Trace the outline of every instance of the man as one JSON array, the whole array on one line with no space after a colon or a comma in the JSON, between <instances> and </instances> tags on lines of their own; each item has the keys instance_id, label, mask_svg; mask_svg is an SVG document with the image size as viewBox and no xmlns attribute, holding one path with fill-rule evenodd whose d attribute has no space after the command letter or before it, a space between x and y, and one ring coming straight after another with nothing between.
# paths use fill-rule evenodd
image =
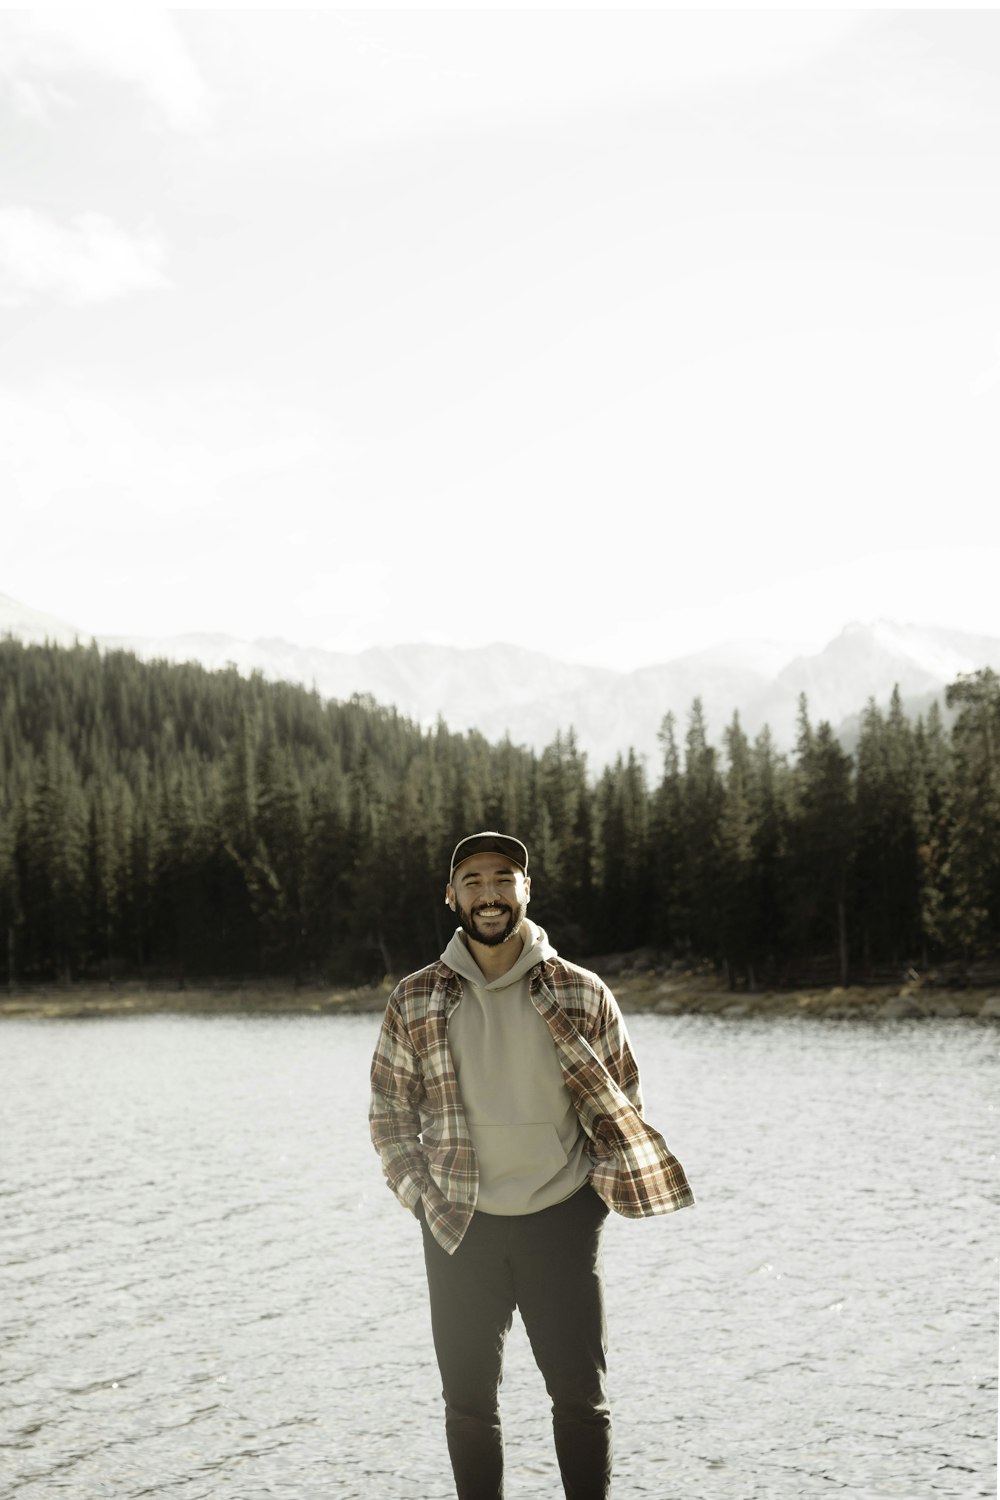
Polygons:
<instances>
[{"instance_id":1,"label":"man","mask_svg":"<svg viewBox=\"0 0 1000 1500\"><path fill-rule=\"evenodd\" d=\"M462 838L453 853L445 900L460 924L439 961L401 981L389 999L372 1065L371 1132L390 1188L421 1221L435 1349L443 1383L447 1439L459 1500L503 1500L503 1449L498 1400L505 1337L517 1306L552 1402L555 1448L567 1500L605 1500L610 1493L612 1442L606 1387L606 1336L601 1236L609 1208L631 1218L668 1212L694 1202L682 1167L642 1116L639 1079L622 1016L612 994L597 976L559 958L543 930L525 916L530 896L527 849L519 839L493 830Z\"/></svg>"}]
</instances>

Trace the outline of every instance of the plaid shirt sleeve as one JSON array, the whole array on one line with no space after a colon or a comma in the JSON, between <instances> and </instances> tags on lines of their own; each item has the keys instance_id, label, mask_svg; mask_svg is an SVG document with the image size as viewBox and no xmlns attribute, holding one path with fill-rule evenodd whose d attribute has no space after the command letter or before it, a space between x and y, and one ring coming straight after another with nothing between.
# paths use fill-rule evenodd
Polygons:
<instances>
[{"instance_id":1,"label":"plaid shirt sleeve","mask_svg":"<svg viewBox=\"0 0 1000 1500\"><path fill-rule=\"evenodd\" d=\"M642 1115L642 1095L639 1071L620 1008L609 990L602 985L602 994L592 1044L612 1079L622 1091L638 1113Z\"/></svg>"},{"instance_id":2,"label":"plaid shirt sleeve","mask_svg":"<svg viewBox=\"0 0 1000 1500\"><path fill-rule=\"evenodd\" d=\"M412 1211L416 1209L427 1181L426 1161L420 1141L421 1121L420 1106L424 1096L423 1073L402 1021L396 998L392 995L387 1006L371 1067L371 1096L369 1119L372 1142L379 1154L387 1182L401 1203Z\"/></svg>"},{"instance_id":3,"label":"plaid shirt sleeve","mask_svg":"<svg viewBox=\"0 0 1000 1500\"><path fill-rule=\"evenodd\" d=\"M598 976L559 959L543 965L546 983L539 987L548 997L541 1009L550 1025L559 1050L568 1087L589 1140L589 1151L592 1161L591 1184L612 1209L631 1219L670 1212L693 1204L694 1197L681 1164L669 1150L662 1136L644 1119L638 1069L622 1014L612 993Z\"/></svg>"}]
</instances>

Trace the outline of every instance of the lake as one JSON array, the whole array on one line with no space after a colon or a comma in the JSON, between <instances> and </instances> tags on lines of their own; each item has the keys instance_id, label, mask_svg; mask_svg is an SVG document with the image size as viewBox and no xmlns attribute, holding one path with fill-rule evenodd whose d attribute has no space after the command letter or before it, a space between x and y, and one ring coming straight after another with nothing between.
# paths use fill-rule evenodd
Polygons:
<instances>
[{"instance_id":1,"label":"lake","mask_svg":"<svg viewBox=\"0 0 1000 1500\"><path fill-rule=\"evenodd\" d=\"M175 1500L448 1500L452 1493L423 1281L419 1228L385 1189L367 1134L367 1073L378 1017L162 1016L84 1020L7 1020L0 1024L0 1496L29 1500L171 1497ZM932 1500L996 1494L998 1032L970 1020L881 1023L634 1015L628 1023L643 1072L648 1114L686 1165L698 1207L648 1222L609 1221L606 1246L618 1500L799 1500L809 1496ZM503 1392L510 1500L560 1498L543 1388L518 1323L511 1337Z\"/></svg>"}]
</instances>

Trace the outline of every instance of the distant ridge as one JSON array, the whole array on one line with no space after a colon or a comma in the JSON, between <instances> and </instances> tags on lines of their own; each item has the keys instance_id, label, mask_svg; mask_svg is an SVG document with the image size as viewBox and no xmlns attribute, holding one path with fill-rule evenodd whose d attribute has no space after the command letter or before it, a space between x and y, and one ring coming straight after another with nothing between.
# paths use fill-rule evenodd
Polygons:
<instances>
[{"instance_id":1,"label":"distant ridge","mask_svg":"<svg viewBox=\"0 0 1000 1500\"><path fill-rule=\"evenodd\" d=\"M947 629L890 622L850 623L818 653L787 658L787 650L768 642L734 641L657 665L626 672L559 661L540 652L503 644L469 650L428 644L410 644L348 653L298 646L280 639L243 640L224 634L188 634L160 639L96 635L0 595L0 633L28 642L52 641L64 645L96 639L100 649L127 649L144 659L193 660L215 670L232 663L245 676L256 669L268 680L284 680L315 688L323 697L341 699L363 693L428 727L441 718L455 731L477 730L494 742L508 733L513 742L540 750L571 728L595 770L633 749L656 771L661 760L658 733L665 713L674 713L678 740L682 743L693 698L702 698L710 735L717 744L735 709L751 738L769 724L777 747L787 750L794 744L799 694L806 692L811 722L827 719L849 747L855 740L859 716L870 697L884 707L897 683L910 716L925 712L959 674L990 666L1000 672L1000 639Z\"/></svg>"}]
</instances>

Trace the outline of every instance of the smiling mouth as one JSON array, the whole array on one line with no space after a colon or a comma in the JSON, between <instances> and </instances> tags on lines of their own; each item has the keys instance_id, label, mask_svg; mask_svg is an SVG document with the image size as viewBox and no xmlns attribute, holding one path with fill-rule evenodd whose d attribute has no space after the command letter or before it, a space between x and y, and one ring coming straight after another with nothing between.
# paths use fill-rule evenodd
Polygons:
<instances>
[{"instance_id":1,"label":"smiling mouth","mask_svg":"<svg viewBox=\"0 0 1000 1500\"><path fill-rule=\"evenodd\" d=\"M505 906L489 906L477 908L473 915L478 918L499 918L509 915L509 909Z\"/></svg>"}]
</instances>

